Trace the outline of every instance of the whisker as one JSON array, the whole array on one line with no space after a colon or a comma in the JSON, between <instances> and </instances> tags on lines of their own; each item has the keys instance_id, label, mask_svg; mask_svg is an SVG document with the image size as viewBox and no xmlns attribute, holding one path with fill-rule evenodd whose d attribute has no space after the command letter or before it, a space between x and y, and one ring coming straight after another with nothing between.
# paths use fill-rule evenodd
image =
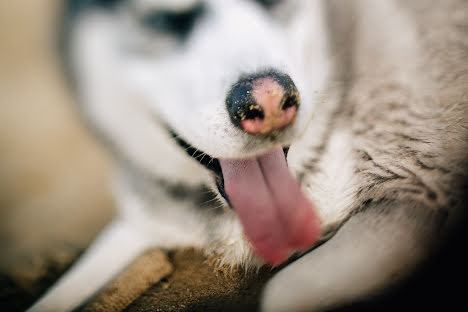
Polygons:
<instances>
[{"instance_id":1,"label":"whisker","mask_svg":"<svg viewBox=\"0 0 468 312\"><path fill-rule=\"evenodd\" d=\"M202 162L204 158L207 154L205 153L201 154L203 155L201 159L200 158L200 162Z\"/></svg>"},{"instance_id":2,"label":"whisker","mask_svg":"<svg viewBox=\"0 0 468 312\"><path fill-rule=\"evenodd\" d=\"M195 150L193 154L191 156L192 158L196 158L193 156L200 151L199 150L195 148Z\"/></svg>"},{"instance_id":3,"label":"whisker","mask_svg":"<svg viewBox=\"0 0 468 312\"><path fill-rule=\"evenodd\" d=\"M216 210L221 209L225 206L224 205L223 203L220 203L220 205L214 207L208 208L206 209L210 211L211 210Z\"/></svg>"},{"instance_id":4,"label":"whisker","mask_svg":"<svg viewBox=\"0 0 468 312\"><path fill-rule=\"evenodd\" d=\"M207 190L199 193L204 195L206 194L210 194L209 193L215 194L214 191L213 191L209 189Z\"/></svg>"},{"instance_id":5,"label":"whisker","mask_svg":"<svg viewBox=\"0 0 468 312\"><path fill-rule=\"evenodd\" d=\"M217 201L218 201L220 200L216 197L213 198L202 203L201 206L203 206L210 203Z\"/></svg>"},{"instance_id":6,"label":"whisker","mask_svg":"<svg viewBox=\"0 0 468 312\"><path fill-rule=\"evenodd\" d=\"M201 162L206 155L206 153L202 152L201 154L195 157L194 158L198 160L201 156L202 157L199 161Z\"/></svg>"},{"instance_id":7,"label":"whisker","mask_svg":"<svg viewBox=\"0 0 468 312\"><path fill-rule=\"evenodd\" d=\"M190 145L190 146L187 147L183 150L186 152L188 152L188 150L193 148L194 149L196 148L194 147Z\"/></svg>"}]
</instances>

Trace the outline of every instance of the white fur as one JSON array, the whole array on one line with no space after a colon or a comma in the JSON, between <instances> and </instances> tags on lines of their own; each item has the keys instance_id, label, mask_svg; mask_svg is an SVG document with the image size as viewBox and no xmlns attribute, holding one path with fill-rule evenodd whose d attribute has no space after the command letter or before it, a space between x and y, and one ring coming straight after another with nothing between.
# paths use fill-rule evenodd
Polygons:
<instances>
[{"instance_id":1,"label":"white fur","mask_svg":"<svg viewBox=\"0 0 468 312\"><path fill-rule=\"evenodd\" d=\"M319 170L316 174L308 176L304 182L306 190L310 197L316 205L322 221L322 227L326 229L336 224L340 224L349 214L349 210L352 206L354 202L357 189L357 181L355 181L354 169L355 167L351 142L352 137L348 130L342 130L335 133L331 136L328 148L318 165Z\"/></svg>"},{"instance_id":2,"label":"white fur","mask_svg":"<svg viewBox=\"0 0 468 312\"><path fill-rule=\"evenodd\" d=\"M273 67L288 73L292 76L300 92L303 103L299 117L293 128L282 136L276 144L288 145L296 134L304 130L318 95L310 92L308 86L312 84L315 90L323 88L327 77L326 59L324 35L318 7L305 2L303 13L294 19L291 29L285 28L273 22L258 8L247 1L208 1L211 9L189 41L179 50L174 45L158 51L150 50L146 56L116 55L119 47L126 44L126 49L137 49L132 42L141 32L138 26L122 22L125 18L125 13L119 18L101 13L90 15L77 27L79 34L74 44L82 83L82 93L94 98L86 99L93 111L92 116L103 129L119 140L125 150L134 155L138 162L146 162L144 158L153 157L155 153L146 150L151 145L146 137L147 129L139 129L139 120L125 122L118 117L110 118L107 106L116 105L116 101L122 101L124 105L142 105L151 114L168 123L185 140L214 157L244 157L265 151L272 146L266 143L246 146L250 138L231 125L223 104L228 90L241 74L255 72L262 68ZM308 49L314 53L309 57L296 58L304 47L293 42L313 44ZM148 141L145 147L137 147L133 134ZM117 42L116 35L125 33L129 39L125 42ZM306 75L304 66L314 66L313 74ZM182 123L179 116L191 116ZM298 32L298 28L310 30ZM138 41L139 49L143 43ZM122 118L127 117L124 110ZM272 50L276 53L264 53ZM130 125L130 129L121 126ZM300 40L308 37L313 39Z\"/></svg>"},{"instance_id":3,"label":"white fur","mask_svg":"<svg viewBox=\"0 0 468 312\"><path fill-rule=\"evenodd\" d=\"M358 299L364 294L371 295L401 280L409 270L419 263L423 254L420 241L416 240L410 223L398 207L389 207L394 211L389 215L383 216L377 212L372 212L368 214L359 214L352 218L341 228L337 234L324 244L282 270L268 283L263 295L262 306L262 311L274 312L299 311L325 311L343 304L348 304Z\"/></svg>"}]
</instances>

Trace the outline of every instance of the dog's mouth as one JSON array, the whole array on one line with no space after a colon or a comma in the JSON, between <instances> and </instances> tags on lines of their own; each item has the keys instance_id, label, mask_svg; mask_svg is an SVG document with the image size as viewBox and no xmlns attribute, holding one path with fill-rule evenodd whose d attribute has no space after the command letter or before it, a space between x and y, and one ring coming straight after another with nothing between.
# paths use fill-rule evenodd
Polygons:
<instances>
[{"instance_id":1,"label":"dog's mouth","mask_svg":"<svg viewBox=\"0 0 468 312\"><path fill-rule=\"evenodd\" d=\"M213 157L202 151L194 147L188 143L184 140L172 130L170 130L171 135L178 145L192 158L202 165L211 172L215 179L216 185L219 192L222 196L228 203L232 207L228 196L225 191L223 174L220 162L218 158ZM289 151L289 146L282 148L285 157L286 159Z\"/></svg>"},{"instance_id":2,"label":"dog's mouth","mask_svg":"<svg viewBox=\"0 0 468 312\"><path fill-rule=\"evenodd\" d=\"M274 148L263 154L243 159L217 159L197 149L178 136L175 132L171 131L173 137L180 147L184 149L187 154L213 173L218 190L238 215L248 240L259 255L267 262L273 264L279 264L286 260L292 251L310 247L318 240L320 233L320 222L314 206L302 192L298 183L289 170L286 159L289 148L285 147Z\"/></svg>"},{"instance_id":3,"label":"dog's mouth","mask_svg":"<svg viewBox=\"0 0 468 312\"><path fill-rule=\"evenodd\" d=\"M195 148L184 140L172 130L170 130L171 135L179 146L192 158L198 162L206 168L211 171L214 176L217 188L220 193L231 206L229 199L225 191L224 184L224 180L220 163L218 159L211 156L200 150Z\"/></svg>"}]
</instances>

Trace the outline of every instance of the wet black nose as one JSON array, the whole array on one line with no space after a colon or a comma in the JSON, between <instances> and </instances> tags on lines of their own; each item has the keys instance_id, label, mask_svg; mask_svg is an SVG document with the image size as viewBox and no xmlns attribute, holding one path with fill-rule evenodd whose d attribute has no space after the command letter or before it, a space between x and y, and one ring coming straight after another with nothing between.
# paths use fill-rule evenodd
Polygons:
<instances>
[{"instance_id":1,"label":"wet black nose","mask_svg":"<svg viewBox=\"0 0 468 312\"><path fill-rule=\"evenodd\" d=\"M286 74L271 70L268 71L244 76L231 87L226 99L226 106L233 124L251 135L268 134L286 127L292 123L295 119L300 100L299 94L293 80Z\"/></svg>"}]
</instances>

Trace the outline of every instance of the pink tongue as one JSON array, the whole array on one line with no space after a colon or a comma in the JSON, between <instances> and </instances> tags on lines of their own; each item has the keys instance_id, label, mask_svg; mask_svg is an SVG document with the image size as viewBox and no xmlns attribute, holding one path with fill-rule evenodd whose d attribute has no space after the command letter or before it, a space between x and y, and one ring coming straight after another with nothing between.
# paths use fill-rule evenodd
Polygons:
<instances>
[{"instance_id":1,"label":"pink tongue","mask_svg":"<svg viewBox=\"0 0 468 312\"><path fill-rule=\"evenodd\" d=\"M284 154L281 148L277 148L261 156L242 160L220 160L222 170L224 178L225 190L234 209L237 213L244 228L244 232L254 248L263 259L272 264L278 264L284 261L292 249L305 248L316 242L320 232L319 220L313 206L301 191L297 182L292 176L287 166Z\"/></svg>"}]
</instances>

